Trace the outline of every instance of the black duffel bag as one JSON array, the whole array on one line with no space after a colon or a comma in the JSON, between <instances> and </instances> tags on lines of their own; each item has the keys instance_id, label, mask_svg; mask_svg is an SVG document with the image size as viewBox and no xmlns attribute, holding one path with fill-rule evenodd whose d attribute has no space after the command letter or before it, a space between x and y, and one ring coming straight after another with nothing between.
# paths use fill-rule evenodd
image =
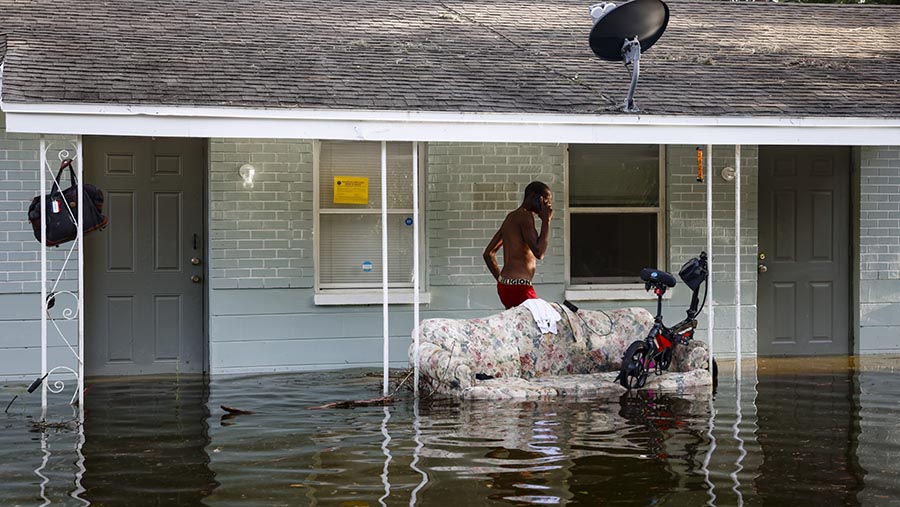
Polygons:
<instances>
[{"instance_id":1,"label":"black duffel bag","mask_svg":"<svg viewBox=\"0 0 900 507\"><path fill-rule=\"evenodd\" d=\"M77 182L71 159L64 159L53 183L51 191L46 197L45 209L43 213L41 207L41 196L36 196L29 205L28 218L32 225L35 238L41 242L41 234L42 216L46 223L46 246L55 246L75 239L77 235L78 201L78 189ZM83 211L83 230L85 234L92 231L104 228L108 223L108 219L102 212L104 198L102 192L94 186L86 183L83 186L83 194L81 202L85 204ZM68 170L71 182L71 186L61 191L61 178L66 168Z\"/></svg>"}]
</instances>

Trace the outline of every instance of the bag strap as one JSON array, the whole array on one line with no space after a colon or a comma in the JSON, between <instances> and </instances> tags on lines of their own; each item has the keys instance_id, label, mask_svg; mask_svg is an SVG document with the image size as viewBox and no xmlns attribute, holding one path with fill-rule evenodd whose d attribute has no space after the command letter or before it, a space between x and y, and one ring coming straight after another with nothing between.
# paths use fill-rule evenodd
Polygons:
<instances>
[{"instance_id":1,"label":"bag strap","mask_svg":"<svg viewBox=\"0 0 900 507\"><path fill-rule=\"evenodd\" d=\"M77 185L77 181L74 170L72 166L73 160L68 158L62 160L60 167L55 178L53 187L50 193L52 195L62 193L61 184L61 178L64 170L68 167L70 178L72 185Z\"/></svg>"}]
</instances>

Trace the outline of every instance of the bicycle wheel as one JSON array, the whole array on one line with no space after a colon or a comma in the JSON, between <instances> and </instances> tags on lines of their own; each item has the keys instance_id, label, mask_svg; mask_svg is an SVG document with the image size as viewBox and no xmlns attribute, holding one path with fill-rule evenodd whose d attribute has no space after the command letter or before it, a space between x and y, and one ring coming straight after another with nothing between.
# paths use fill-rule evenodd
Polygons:
<instances>
[{"instance_id":1,"label":"bicycle wheel","mask_svg":"<svg viewBox=\"0 0 900 507\"><path fill-rule=\"evenodd\" d=\"M646 366L646 357L649 352L647 344L643 341L634 341L627 349L623 356L622 367L618 378L622 386L628 389L637 389L643 387L646 381L648 373Z\"/></svg>"}]
</instances>

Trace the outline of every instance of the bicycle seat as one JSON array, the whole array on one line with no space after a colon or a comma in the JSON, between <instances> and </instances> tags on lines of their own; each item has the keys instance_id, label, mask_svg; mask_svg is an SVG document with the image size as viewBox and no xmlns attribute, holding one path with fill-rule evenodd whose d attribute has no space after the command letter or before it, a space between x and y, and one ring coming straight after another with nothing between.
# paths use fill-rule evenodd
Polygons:
<instances>
[{"instance_id":1,"label":"bicycle seat","mask_svg":"<svg viewBox=\"0 0 900 507\"><path fill-rule=\"evenodd\" d=\"M661 283L670 288L676 286L676 280L673 275L665 271L652 268L645 268L641 271L640 276L641 280L650 283Z\"/></svg>"}]
</instances>

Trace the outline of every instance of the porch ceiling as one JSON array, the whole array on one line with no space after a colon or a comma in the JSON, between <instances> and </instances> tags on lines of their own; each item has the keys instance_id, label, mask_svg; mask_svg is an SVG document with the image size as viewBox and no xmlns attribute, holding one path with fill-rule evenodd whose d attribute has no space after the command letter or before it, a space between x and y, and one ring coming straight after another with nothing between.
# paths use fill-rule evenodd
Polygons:
<instances>
[{"instance_id":1,"label":"porch ceiling","mask_svg":"<svg viewBox=\"0 0 900 507\"><path fill-rule=\"evenodd\" d=\"M321 111L413 112L616 117L628 85L628 74L622 65L597 60L586 45L590 25L586 1L428 0L291 0L206 0L202 2L143 0L111 0L87 3L75 0L0 0L0 33L7 33L2 92L3 110L15 114L13 106L33 104L82 104L148 107L278 109L317 115ZM900 32L900 6L784 4L669 0L672 20L663 38L644 56L636 100L644 117L745 118L866 118L900 119L900 51L893 37Z\"/></svg>"}]
</instances>

